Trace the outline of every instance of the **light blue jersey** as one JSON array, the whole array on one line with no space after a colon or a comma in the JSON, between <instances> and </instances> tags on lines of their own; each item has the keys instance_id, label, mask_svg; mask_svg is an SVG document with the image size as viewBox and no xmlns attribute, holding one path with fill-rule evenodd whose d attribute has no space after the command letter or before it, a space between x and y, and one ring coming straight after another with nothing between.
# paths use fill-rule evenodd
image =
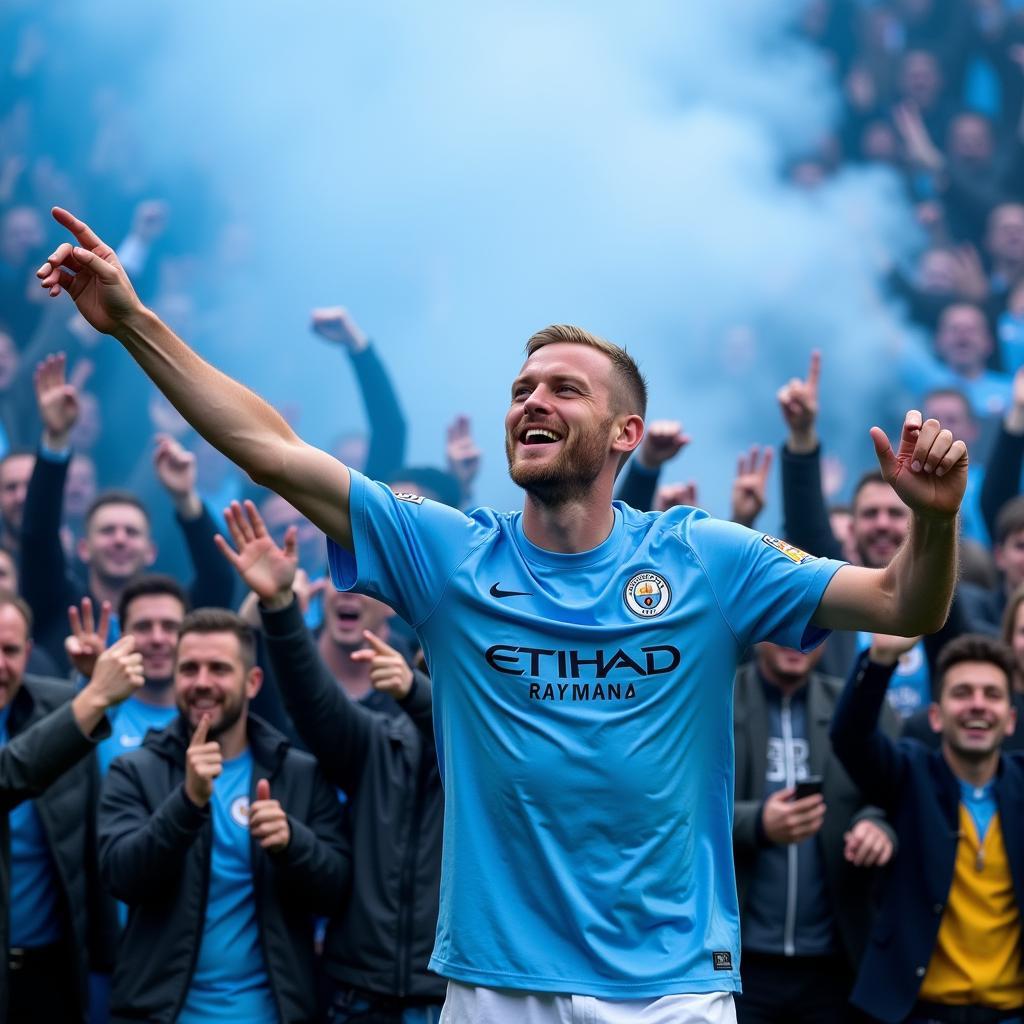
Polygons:
<instances>
[{"instance_id":1,"label":"light blue jersey","mask_svg":"<svg viewBox=\"0 0 1024 1024\"><path fill-rule=\"evenodd\" d=\"M198 957L178 1024L208 1024L213 1021L229 1021L233 1024L277 1024L279 1019L262 950L252 874L248 816L253 773L252 755L248 750L240 756L224 762L222 773L215 781L211 800L213 842L205 919Z\"/></svg>"},{"instance_id":2,"label":"light blue jersey","mask_svg":"<svg viewBox=\"0 0 1024 1024\"><path fill-rule=\"evenodd\" d=\"M151 730L158 731L167 727L179 716L176 706L159 706L144 702L134 694L106 716L111 723L111 735L97 746L97 755L101 776L105 777L113 760L122 754L141 746L147 732Z\"/></svg>"},{"instance_id":3,"label":"light blue jersey","mask_svg":"<svg viewBox=\"0 0 1024 1024\"><path fill-rule=\"evenodd\" d=\"M739 942L731 831L733 786L732 680L738 656L749 644L764 639L808 650L826 635L808 624L839 562L812 558L779 542L689 508L645 515L617 503L608 540L589 552L562 554L540 549L525 539L521 513L462 512L410 495L398 496L352 471L351 505L356 556L331 543L329 553L334 583L384 600L417 629L432 671L435 734L446 791L440 910L432 969L452 979L483 986L630 998L739 989Z\"/></svg>"},{"instance_id":4,"label":"light blue jersey","mask_svg":"<svg viewBox=\"0 0 1024 1024\"><path fill-rule=\"evenodd\" d=\"M35 948L58 942L63 934L60 915L58 879L48 839L34 801L24 800L9 811L10 868L8 900L9 910L9 946ZM0 710L0 747L9 741L7 730L10 704Z\"/></svg>"}]
</instances>

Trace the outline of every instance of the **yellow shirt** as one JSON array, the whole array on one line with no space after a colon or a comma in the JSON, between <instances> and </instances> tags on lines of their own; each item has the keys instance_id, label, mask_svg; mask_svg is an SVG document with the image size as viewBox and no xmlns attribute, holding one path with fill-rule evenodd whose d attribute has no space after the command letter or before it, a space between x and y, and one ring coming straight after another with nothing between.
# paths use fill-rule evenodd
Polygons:
<instances>
[{"instance_id":1,"label":"yellow shirt","mask_svg":"<svg viewBox=\"0 0 1024 1024\"><path fill-rule=\"evenodd\" d=\"M1022 966L1020 918L998 813L993 816L983 841L979 841L974 821L966 806L962 802L959 807L959 836L953 880L941 922L936 945L919 993L920 1000L950 1005L977 1004L999 1009L1015 1009L1024 1005L1024 970Z\"/></svg>"}]
</instances>

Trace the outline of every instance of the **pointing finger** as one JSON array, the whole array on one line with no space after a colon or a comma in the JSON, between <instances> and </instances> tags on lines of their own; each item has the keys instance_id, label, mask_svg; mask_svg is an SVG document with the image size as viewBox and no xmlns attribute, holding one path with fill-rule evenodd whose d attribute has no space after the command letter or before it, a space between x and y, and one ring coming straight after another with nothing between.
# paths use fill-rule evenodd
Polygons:
<instances>
[{"instance_id":1,"label":"pointing finger","mask_svg":"<svg viewBox=\"0 0 1024 1024\"><path fill-rule=\"evenodd\" d=\"M811 353L807 381L808 387L813 391L817 391L820 377L821 363L821 355L820 350L814 349Z\"/></svg>"},{"instance_id":2,"label":"pointing finger","mask_svg":"<svg viewBox=\"0 0 1024 1024\"><path fill-rule=\"evenodd\" d=\"M878 461L884 477L889 480L895 468L896 460L889 440L884 430L876 426L871 428L870 433Z\"/></svg>"},{"instance_id":3,"label":"pointing finger","mask_svg":"<svg viewBox=\"0 0 1024 1024\"><path fill-rule=\"evenodd\" d=\"M189 747L196 747L205 744L210 725L210 716L204 713L195 729Z\"/></svg>"},{"instance_id":4,"label":"pointing finger","mask_svg":"<svg viewBox=\"0 0 1024 1024\"><path fill-rule=\"evenodd\" d=\"M370 630L366 629L362 632L364 637L371 645L377 653L383 655L396 653L393 649Z\"/></svg>"},{"instance_id":5,"label":"pointing finger","mask_svg":"<svg viewBox=\"0 0 1024 1024\"><path fill-rule=\"evenodd\" d=\"M91 249L102 244L101 240L87 224L65 209L58 207L53 207L51 213L54 219L73 234L80 245Z\"/></svg>"}]
</instances>

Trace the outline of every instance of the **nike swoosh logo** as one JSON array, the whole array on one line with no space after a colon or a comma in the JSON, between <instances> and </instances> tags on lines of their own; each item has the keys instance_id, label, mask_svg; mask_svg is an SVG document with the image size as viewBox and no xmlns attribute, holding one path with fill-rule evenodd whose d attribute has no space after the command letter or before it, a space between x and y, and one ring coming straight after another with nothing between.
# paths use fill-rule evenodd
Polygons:
<instances>
[{"instance_id":1,"label":"nike swoosh logo","mask_svg":"<svg viewBox=\"0 0 1024 1024\"><path fill-rule=\"evenodd\" d=\"M499 584L495 583L491 587L489 592L492 597L499 598L504 598L516 596L532 596L532 594L528 592L523 592L509 591L500 589Z\"/></svg>"}]
</instances>

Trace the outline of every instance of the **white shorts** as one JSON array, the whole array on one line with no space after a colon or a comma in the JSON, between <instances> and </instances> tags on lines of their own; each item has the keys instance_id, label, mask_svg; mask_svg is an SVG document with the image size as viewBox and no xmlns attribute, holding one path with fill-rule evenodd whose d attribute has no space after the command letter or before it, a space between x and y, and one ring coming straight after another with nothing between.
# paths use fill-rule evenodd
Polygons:
<instances>
[{"instance_id":1,"label":"white shorts","mask_svg":"<svg viewBox=\"0 0 1024 1024\"><path fill-rule=\"evenodd\" d=\"M525 992L472 986L450 980L439 1024L737 1024L732 993L680 994L637 1000L609 1000L588 996Z\"/></svg>"}]
</instances>

